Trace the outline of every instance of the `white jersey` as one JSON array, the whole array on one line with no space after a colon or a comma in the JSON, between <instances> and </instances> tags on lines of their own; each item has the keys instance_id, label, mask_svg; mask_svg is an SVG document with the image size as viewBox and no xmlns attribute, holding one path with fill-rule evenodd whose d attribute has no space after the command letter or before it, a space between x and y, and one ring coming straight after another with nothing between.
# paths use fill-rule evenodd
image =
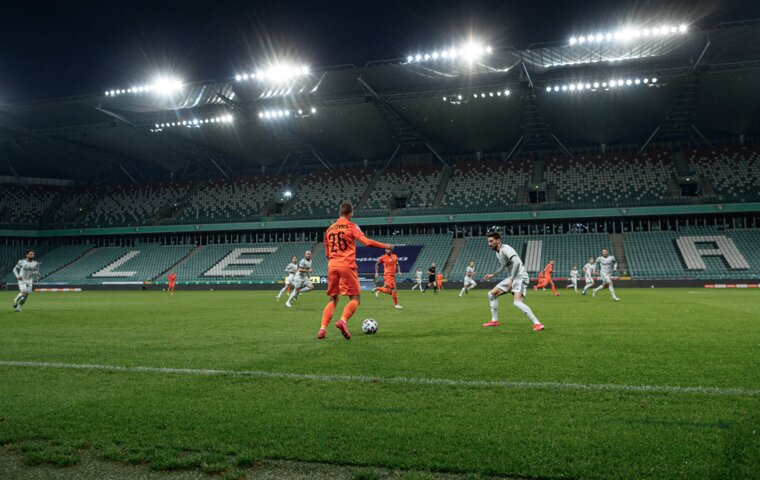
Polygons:
<instances>
[{"instance_id":1,"label":"white jersey","mask_svg":"<svg viewBox=\"0 0 760 480\"><path fill-rule=\"evenodd\" d=\"M466 266L466 274L465 278L470 278L474 277L475 272L475 268L473 267L468 266L467 268Z\"/></svg>"},{"instance_id":2,"label":"white jersey","mask_svg":"<svg viewBox=\"0 0 760 480\"><path fill-rule=\"evenodd\" d=\"M421 271L417 271L416 274L416 282L418 283L422 283L422 273Z\"/></svg>"},{"instance_id":3,"label":"white jersey","mask_svg":"<svg viewBox=\"0 0 760 480\"><path fill-rule=\"evenodd\" d=\"M497 273L503 270L507 270L508 272L507 278L529 278L526 270L516 251L510 246L503 243L500 248L496 253L497 259L501 266L497 271ZM516 270L513 274L512 270L514 266L518 266Z\"/></svg>"},{"instance_id":4,"label":"white jersey","mask_svg":"<svg viewBox=\"0 0 760 480\"><path fill-rule=\"evenodd\" d=\"M587 263L583 268L584 274L585 274L585 278L590 281L592 278L593 274L595 270L595 265L591 263Z\"/></svg>"},{"instance_id":5,"label":"white jersey","mask_svg":"<svg viewBox=\"0 0 760 480\"><path fill-rule=\"evenodd\" d=\"M579 276L579 274L578 270L574 268L574 269L571 270L569 276L571 280L577 280Z\"/></svg>"},{"instance_id":6,"label":"white jersey","mask_svg":"<svg viewBox=\"0 0 760 480\"><path fill-rule=\"evenodd\" d=\"M21 281L29 282L33 281L35 277L39 274L39 262L35 261L29 261L25 259L21 259L16 265L13 270L13 274L17 279L21 276Z\"/></svg>"},{"instance_id":7,"label":"white jersey","mask_svg":"<svg viewBox=\"0 0 760 480\"><path fill-rule=\"evenodd\" d=\"M600 276L605 277L610 277L614 271L618 268L616 260L614 256L611 255L606 257L601 256L597 258L595 265L600 265Z\"/></svg>"},{"instance_id":8,"label":"white jersey","mask_svg":"<svg viewBox=\"0 0 760 480\"><path fill-rule=\"evenodd\" d=\"M285 270L288 274L289 275L295 275L298 271L298 265L294 263L291 262L291 263L287 265Z\"/></svg>"},{"instance_id":9,"label":"white jersey","mask_svg":"<svg viewBox=\"0 0 760 480\"><path fill-rule=\"evenodd\" d=\"M304 258L299 262L298 267L301 269L307 270L311 270L312 266L312 262ZM298 271L297 278L301 280L308 280L310 277L310 272L302 272Z\"/></svg>"}]
</instances>

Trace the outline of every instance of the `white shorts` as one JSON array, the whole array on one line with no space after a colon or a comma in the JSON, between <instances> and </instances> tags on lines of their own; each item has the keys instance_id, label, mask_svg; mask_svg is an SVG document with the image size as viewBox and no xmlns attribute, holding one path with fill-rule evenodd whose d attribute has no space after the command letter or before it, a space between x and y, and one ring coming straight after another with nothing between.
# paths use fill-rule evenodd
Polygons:
<instances>
[{"instance_id":1,"label":"white shorts","mask_svg":"<svg viewBox=\"0 0 760 480\"><path fill-rule=\"evenodd\" d=\"M300 290L306 287L310 287L313 288L313 285L309 278L296 278L293 283L294 287Z\"/></svg>"},{"instance_id":2,"label":"white shorts","mask_svg":"<svg viewBox=\"0 0 760 480\"><path fill-rule=\"evenodd\" d=\"M526 296L529 279L530 278L517 276L512 282L511 288L507 286L508 284L508 279L503 280L495 287L507 293L521 293L524 298Z\"/></svg>"},{"instance_id":3,"label":"white shorts","mask_svg":"<svg viewBox=\"0 0 760 480\"><path fill-rule=\"evenodd\" d=\"M464 287L473 287L477 285L477 284L472 277L466 276L464 279L463 284L464 282Z\"/></svg>"},{"instance_id":4,"label":"white shorts","mask_svg":"<svg viewBox=\"0 0 760 480\"><path fill-rule=\"evenodd\" d=\"M21 280L19 281L18 282L18 287L20 292L26 294L31 293L33 290L33 281L31 280Z\"/></svg>"},{"instance_id":5,"label":"white shorts","mask_svg":"<svg viewBox=\"0 0 760 480\"><path fill-rule=\"evenodd\" d=\"M611 284L612 282L611 278L609 275L605 275L603 274L599 276L603 284Z\"/></svg>"},{"instance_id":6,"label":"white shorts","mask_svg":"<svg viewBox=\"0 0 760 480\"><path fill-rule=\"evenodd\" d=\"M286 285L292 285L294 284L295 276L294 274L290 274L286 277L285 284Z\"/></svg>"},{"instance_id":7,"label":"white shorts","mask_svg":"<svg viewBox=\"0 0 760 480\"><path fill-rule=\"evenodd\" d=\"M571 283L576 284L577 284L578 280L577 277L571 277L570 279Z\"/></svg>"}]
</instances>

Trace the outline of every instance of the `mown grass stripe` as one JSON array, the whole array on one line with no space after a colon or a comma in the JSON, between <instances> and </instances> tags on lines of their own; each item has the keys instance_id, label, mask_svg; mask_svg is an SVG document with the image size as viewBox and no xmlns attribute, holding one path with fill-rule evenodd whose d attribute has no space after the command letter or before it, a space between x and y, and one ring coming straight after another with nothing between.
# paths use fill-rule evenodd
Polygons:
<instances>
[{"instance_id":1,"label":"mown grass stripe","mask_svg":"<svg viewBox=\"0 0 760 480\"><path fill-rule=\"evenodd\" d=\"M706 387L698 386L694 387L651 385L593 384L552 382L462 380L438 378L384 377L353 375L332 375L261 371L246 371L157 367L105 365L91 364L74 364L50 362L15 361L0 361L0 366L38 368L84 370L96 370L131 373L152 373L207 376L220 376L306 380L322 382L348 382L445 386L488 388L504 388L554 390L600 391L625 392L695 394L733 396L760 396L759 389Z\"/></svg>"}]
</instances>

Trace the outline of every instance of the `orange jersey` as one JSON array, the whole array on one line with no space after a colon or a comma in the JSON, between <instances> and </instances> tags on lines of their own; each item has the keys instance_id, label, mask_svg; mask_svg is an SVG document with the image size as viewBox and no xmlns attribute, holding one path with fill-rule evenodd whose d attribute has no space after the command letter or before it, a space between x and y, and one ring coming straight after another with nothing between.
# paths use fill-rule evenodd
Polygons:
<instances>
[{"instance_id":1,"label":"orange jersey","mask_svg":"<svg viewBox=\"0 0 760 480\"><path fill-rule=\"evenodd\" d=\"M550 263L549 265L548 263L544 270L545 276L551 276L553 268L553 264Z\"/></svg>"},{"instance_id":2,"label":"orange jersey","mask_svg":"<svg viewBox=\"0 0 760 480\"><path fill-rule=\"evenodd\" d=\"M356 268L356 242L357 240L367 246L378 248L386 248L387 245L367 238L357 225L344 217L341 217L326 230L325 235L325 241L326 255L328 259L328 266L334 267L351 268Z\"/></svg>"},{"instance_id":3,"label":"orange jersey","mask_svg":"<svg viewBox=\"0 0 760 480\"><path fill-rule=\"evenodd\" d=\"M168 276L168 282L171 283L175 283L176 281L176 274L173 273Z\"/></svg>"},{"instance_id":4,"label":"orange jersey","mask_svg":"<svg viewBox=\"0 0 760 480\"><path fill-rule=\"evenodd\" d=\"M398 260L398 256L392 253L390 255L386 254L382 255L378 260L378 264L382 263L384 270L384 276L395 276L397 268Z\"/></svg>"}]
</instances>

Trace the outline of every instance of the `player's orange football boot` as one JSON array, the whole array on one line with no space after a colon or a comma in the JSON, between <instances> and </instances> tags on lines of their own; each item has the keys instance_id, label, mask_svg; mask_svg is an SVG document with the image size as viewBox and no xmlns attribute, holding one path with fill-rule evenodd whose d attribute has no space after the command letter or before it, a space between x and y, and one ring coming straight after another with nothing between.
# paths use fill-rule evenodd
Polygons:
<instances>
[{"instance_id":1,"label":"player's orange football boot","mask_svg":"<svg viewBox=\"0 0 760 480\"><path fill-rule=\"evenodd\" d=\"M350 340L351 336L347 328L347 326L345 320L341 319L336 323L336 328L338 328L341 332L345 339Z\"/></svg>"},{"instance_id":2,"label":"player's orange football boot","mask_svg":"<svg viewBox=\"0 0 760 480\"><path fill-rule=\"evenodd\" d=\"M317 337L317 339L324 339L326 335L326 330L322 328L322 329L319 330Z\"/></svg>"},{"instance_id":3,"label":"player's orange football boot","mask_svg":"<svg viewBox=\"0 0 760 480\"><path fill-rule=\"evenodd\" d=\"M484 327L495 327L500 325L498 321L497 321L492 320L488 322L481 325Z\"/></svg>"},{"instance_id":4,"label":"player's orange football boot","mask_svg":"<svg viewBox=\"0 0 760 480\"><path fill-rule=\"evenodd\" d=\"M544 325L539 323L540 324L535 324L533 327L533 331L541 331L545 329Z\"/></svg>"}]
</instances>

